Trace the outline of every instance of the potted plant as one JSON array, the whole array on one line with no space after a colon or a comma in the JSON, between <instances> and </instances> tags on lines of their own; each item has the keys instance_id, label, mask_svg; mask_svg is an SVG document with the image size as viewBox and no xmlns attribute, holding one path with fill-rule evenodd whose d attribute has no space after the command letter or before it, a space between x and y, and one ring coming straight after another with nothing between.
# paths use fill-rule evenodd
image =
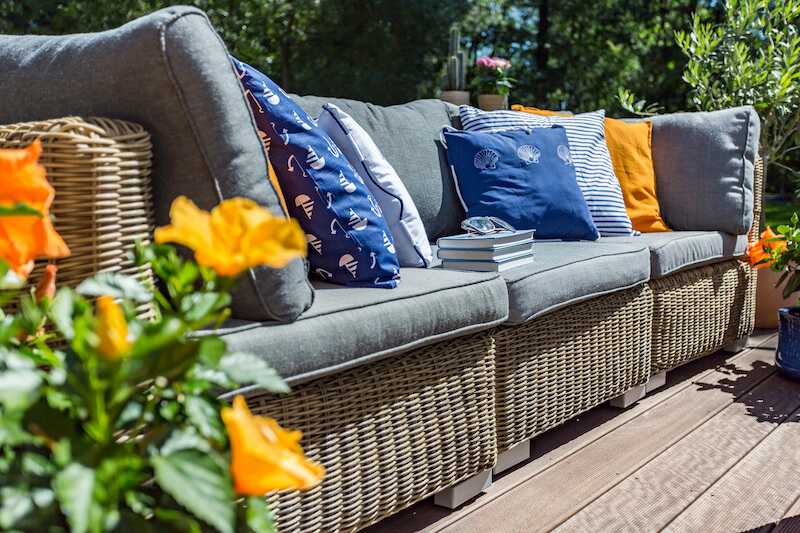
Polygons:
<instances>
[{"instance_id":1,"label":"potted plant","mask_svg":"<svg viewBox=\"0 0 800 533\"><path fill-rule=\"evenodd\" d=\"M784 225L778 226L778 235L769 227L762 233L760 241L748 245L748 257L752 265L757 268L768 267L779 275L775 288L783 285L782 298L787 299L800 289L800 230L798 226L799 216L795 213L792 217L790 226ZM779 308L779 342L776 354L776 364L785 374L795 379L800 379L800 306Z\"/></svg>"},{"instance_id":2,"label":"potted plant","mask_svg":"<svg viewBox=\"0 0 800 533\"><path fill-rule=\"evenodd\" d=\"M482 110L489 111L508 108L508 95L516 80L506 75L512 64L507 59L483 56L477 60L475 66L475 76L472 83L478 92L478 105Z\"/></svg>"},{"instance_id":3,"label":"potted plant","mask_svg":"<svg viewBox=\"0 0 800 533\"><path fill-rule=\"evenodd\" d=\"M450 54L446 66L446 72L443 78L443 85L446 89L440 93L440 99L458 105L469 105L470 101L470 94L466 89L465 53L460 50L460 30L456 27L452 27L450 34Z\"/></svg>"}]
</instances>

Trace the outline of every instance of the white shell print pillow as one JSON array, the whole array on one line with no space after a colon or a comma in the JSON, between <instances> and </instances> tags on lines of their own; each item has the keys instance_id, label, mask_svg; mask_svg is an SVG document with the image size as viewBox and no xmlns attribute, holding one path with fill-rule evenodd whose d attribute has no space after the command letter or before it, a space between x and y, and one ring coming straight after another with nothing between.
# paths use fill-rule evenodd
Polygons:
<instances>
[{"instance_id":1,"label":"white shell print pillow","mask_svg":"<svg viewBox=\"0 0 800 533\"><path fill-rule=\"evenodd\" d=\"M426 232L417 209L406 188L391 165L383 156L377 146L367 132L349 115L333 104L325 104L317 123L331 138L365 182L384 215L394 241L400 266L413 267L429 267L432 261L432 253Z\"/></svg>"}]
</instances>

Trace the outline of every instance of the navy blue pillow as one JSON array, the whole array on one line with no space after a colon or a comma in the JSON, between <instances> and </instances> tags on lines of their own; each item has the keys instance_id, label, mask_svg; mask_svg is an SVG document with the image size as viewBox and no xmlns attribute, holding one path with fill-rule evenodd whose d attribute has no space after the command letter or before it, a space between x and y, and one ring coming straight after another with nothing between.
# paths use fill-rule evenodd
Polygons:
<instances>
[{"instance_id":1,"label":"navy blue pillow","mask_svg":"<svg viewBox=\"0 0 800 533\"><path fill-rule=\"evenodd\" d=\"M290 215L299 221L310 247L308 258L313 272L329 281L349 286L394 288L400 279L398 259L388 226L377 203L360 177L330 138L302 108L265 75L248 65L232 58L283 194Z\"/></svg>"},{"instance_id":2,"label":"navy blue pillow","mask_svg":"<svg viewBox=\"0 0 800 533\"><path fill-rule=\"evenodd\" d=\"M575 169L569 155L569 145L564 127L558 126L490 133L443 130L447 157L456 180L456 185L468 217L489 215L500 217L518 229L536 229L536 239L597 240L599 234L577 181Z\"/></svg>"}]
</instances>

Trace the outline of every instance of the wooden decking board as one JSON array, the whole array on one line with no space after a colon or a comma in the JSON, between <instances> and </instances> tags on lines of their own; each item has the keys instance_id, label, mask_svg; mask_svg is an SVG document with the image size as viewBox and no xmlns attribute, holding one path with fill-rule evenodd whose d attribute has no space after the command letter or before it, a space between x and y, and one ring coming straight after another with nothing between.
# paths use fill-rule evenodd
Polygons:
<instances>
[{"instance_id":1,"label":"wooden decking board","mask_svg":"<svg viewBox=\"0 0 800 533\"><path fill-rule=\"evenodd\" d=\"M753 390L732 404L674 445L566 521L555 531L593 531L634 532L657 531L666 525L697 498L700 493L715 482L770 434L788 416L800 407L800 397L792 393L796 388L778 375L774 375ZM733 425L737 431L729 431Z\"/></svg>"},{"instance_id":2,"label":"wooden decking board","mask_svg":"<svg viewBox=\"0 0 800 533\"><path fill-rule=\"evenodd\" d=\"M794 503L784 514L784 515L773 531L775 533L800 533L800 496L799 494ZM800 473L797 474L800 478Z\"/></svg>"},{"instance_id":3,"label":"wooden decking board","mask_svg":"<svg viewBox=\"0 0 800 533\"><path fill-rule=\"evenodd\" d=\"M702 531L715 532L745 531L769 526L779 521L795 502L800 490L800 408L780 425L757 447L748 454L707 490L665 528L664 532L680 532L697 530L702 527ZM798 387L793 383L794 396L797 397Z\"/></svg>"},{"instance_id":4,"label":"wooden decking board","mask_svg":"<svg viewBox=\"0 0 800 533\"><path fill-rule=\"evenodd\" d=\"M765 363L771 356L771 351L756 348L745 351L722 368L705 374L698 380L641 413L633 419L556 462L501 495L494 497L484 512L472 512L442 528L437 526L428 528L424 531L532 531L547 530L560 524L571 516L574 511L592 501L729 405L774 372L774 368ZM502 523L498 523L498 517L503 517Z\"/></svg>"}]
</instances>

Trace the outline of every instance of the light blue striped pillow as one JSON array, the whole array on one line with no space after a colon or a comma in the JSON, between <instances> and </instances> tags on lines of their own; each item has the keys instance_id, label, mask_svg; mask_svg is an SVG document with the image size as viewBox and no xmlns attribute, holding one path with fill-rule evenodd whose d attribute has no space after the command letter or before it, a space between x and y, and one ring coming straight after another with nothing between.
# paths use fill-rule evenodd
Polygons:
<instances>
[{"instance_id":1,"label":"light blue striped pillow","mask_svg":"<svg viewBox=\"0 0 800 533\"><path fill-rule=\"evenodd\" d=\"M626 212L620 184L614 172L605 138L604 119L606 113L602 110L568 117L542 116L516 111L501 111L485 112L464 104L460 108L460 116L463 129L469 131L495 132L508 130L559 125L565 128L570 147L571 153L563 156L570 157L574 165L578 183L586 201L594 223L602 236L632 236L639 235L638 231L633 230L631 222Z\"/></svg>"}]
</instances>

